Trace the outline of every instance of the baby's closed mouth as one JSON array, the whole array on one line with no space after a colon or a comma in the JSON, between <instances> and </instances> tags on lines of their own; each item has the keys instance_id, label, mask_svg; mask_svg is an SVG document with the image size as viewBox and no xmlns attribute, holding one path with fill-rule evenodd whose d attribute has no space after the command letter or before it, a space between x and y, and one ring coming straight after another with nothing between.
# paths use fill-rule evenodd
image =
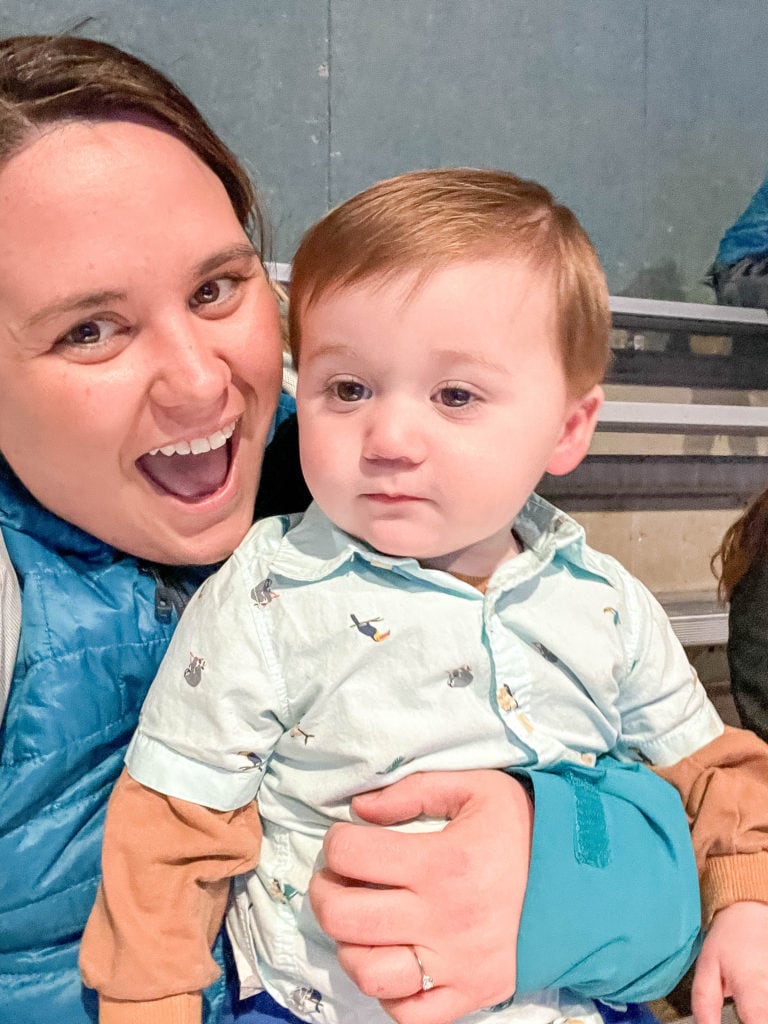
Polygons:
<instances>
[{"instance_id":1,"label":"baby's closed mouth","mask_svg":"<svg viewBox=\"0 0 768 1024\"><path fill-rule=\"evenodd\" d=\"M212 495L222 487L227 479L232 459L233 439L237 423L233 421L216 430L210 435L181 440L151 450L136 460L136 465L146 478L162 491L186 501L196 501Z\"/></svg>"},{"instance_id":2,"label":"baby's closed mouth","mask_svg":"<svg viewBox=\"0 0 768 1024\"><path fill-rule=\"evenodd\" d=\"M385 504L392 503L392 504L423 501L421 497L415 495L402 493L371 492L364 495L368 499Z\"/></svg>"}]
</instances>

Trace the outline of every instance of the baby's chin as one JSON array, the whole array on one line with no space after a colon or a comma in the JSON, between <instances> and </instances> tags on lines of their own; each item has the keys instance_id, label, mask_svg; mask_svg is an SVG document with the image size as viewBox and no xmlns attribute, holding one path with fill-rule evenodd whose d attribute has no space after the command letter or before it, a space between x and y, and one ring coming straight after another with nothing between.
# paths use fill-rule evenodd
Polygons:
<instances>
[{"instance_id":1,"label":"baby's chin","mask_svg":"<svg viewBox=\"0 0 768 1024\"><path fill-rule=\"evenodd\" d=\"M431 559L450 558L454 549L446 553L445 544L436 543L435 530L432 525L421 521L409 521L408 515L399 515L395 509L386 517L369 518L357 516L353 513L344 515L339 508L331 510L337 514L329 514L329 510L323 509L326 515L341 529L383 556L394 558L407 558L423 562Z\"/></svg>"},{"instance_id":2,"label":"baby's chin","mask_svg":"<svg viewBox=\"0 0 768 1024\"><path fill-rule=\"evenodd\" d=\"M392 558L406 558L413 559L424 565L433 560L450 559L452 554L427 542L417 543L411 542L406 538L387 538L372 533L367 537L361 537L368 545L380 554Z\"/></svg>"}]
</instances>

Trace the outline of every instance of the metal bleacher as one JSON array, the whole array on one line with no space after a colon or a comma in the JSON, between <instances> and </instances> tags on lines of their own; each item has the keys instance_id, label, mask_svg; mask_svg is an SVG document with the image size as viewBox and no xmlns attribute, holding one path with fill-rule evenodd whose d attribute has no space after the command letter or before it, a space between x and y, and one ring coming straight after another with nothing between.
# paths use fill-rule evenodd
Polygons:
<instances>
[{"instance_id":1,"label":"metal bleacher","mask_svg":"<svg viewBox=\"0 0 768 1024\"><path fill-rule=\"evenodd\" d=\"M619 400L605 401L597 430L623 433L768 438L768 314L765 310L621 297L611 297L615 345L607 383L628 385L646 394L660 388L684 389L691 401ZM590 455L574 472L563 478L546 477L539 491L570 511L597 511L660 509L692 513L704 509L739 509L768 485L768 457L757 453L757 439L754 453L743 455L692 454ZM658 594L681 641L687 645L724 643L727 638L727 609L717 602L713 584L711 594ZM711 343L703 352L694 342L703 338ZM757 391L767 392L757 399L765 404L751 404ZM726 401L718 401L718 393L726 395Z\"/></svg>"}]
</instances>

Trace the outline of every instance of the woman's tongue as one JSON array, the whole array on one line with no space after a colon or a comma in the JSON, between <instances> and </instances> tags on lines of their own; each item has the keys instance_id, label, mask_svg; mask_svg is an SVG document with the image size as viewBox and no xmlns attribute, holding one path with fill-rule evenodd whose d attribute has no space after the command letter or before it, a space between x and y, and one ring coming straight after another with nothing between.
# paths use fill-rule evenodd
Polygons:
<instances>
[{"instance_id":1,"label":"woman's tongue","mask_svg":"<svg viewBox=\"0 0 768 1024\"><path fill-rule=\"evenodd\" d=\"M221 447L204 453L184 455L175 454L168 456L161 453L154 455L146 454L138 460L139 468L158 486L177 497L187 500L199 500L214 493L223 486L228 473L230 444L228 443Z\"/></svg>"}]
</instances>

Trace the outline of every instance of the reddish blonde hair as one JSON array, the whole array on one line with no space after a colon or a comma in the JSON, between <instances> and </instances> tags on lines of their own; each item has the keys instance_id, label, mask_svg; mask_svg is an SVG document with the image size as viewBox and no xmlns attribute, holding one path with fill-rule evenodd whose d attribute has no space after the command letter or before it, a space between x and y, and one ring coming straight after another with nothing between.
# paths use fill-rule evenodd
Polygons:
<instances>
[{"instance_id":1,"label":"reddish blonde hair","mask_svg":"<svg viewBox=\"0 0 768 1024\"><path fill-rule=\"evenodd\" d=\"M449 264L468 259L517 257L552 277L557 316L558 340L566 376L573 394L581 395L603 378L609 358L610 315L605 277L592 244L574 214L541 185L502 171L467 168L452 168L412 172L380 182L339 205L306 232L295 255L292 268L289 331L292 354L298 365L301 339L301 318L305 311L331 291L373 279L386 280L417 269L420 281Z\"/></svg>"},{"instance_id":2,"label":"reddish blonde hair","mask_svg":"<svg viewBox=\"0 0 768 1024\"><path fill-rule=\"evenodd\" d=\"M754 500L726 532L719 548L711 559L712 572L719 578L718 587L718 594L721 600L726 601L730 599L735 588L768 543L768 489Z\"/></svg>"}]
</instances>

